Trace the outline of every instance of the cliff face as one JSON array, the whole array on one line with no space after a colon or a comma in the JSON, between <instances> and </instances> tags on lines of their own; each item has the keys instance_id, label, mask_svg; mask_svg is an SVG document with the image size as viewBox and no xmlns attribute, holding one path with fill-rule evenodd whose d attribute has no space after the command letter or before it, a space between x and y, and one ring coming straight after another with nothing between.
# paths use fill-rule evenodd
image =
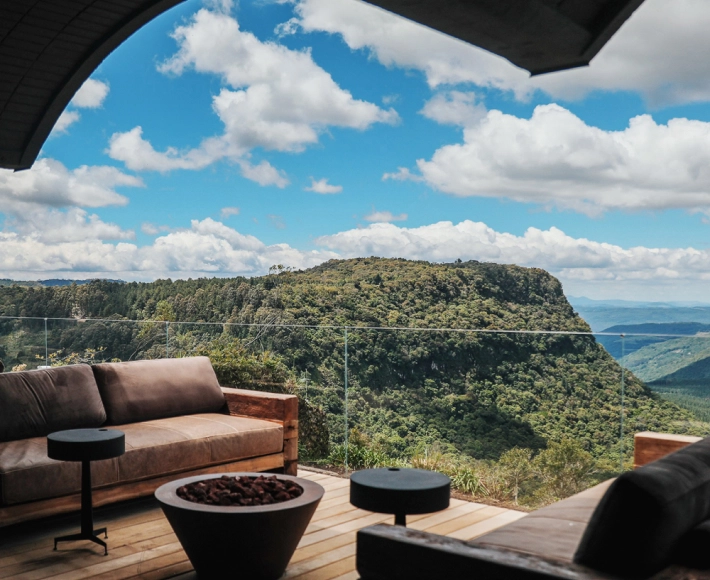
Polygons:
<instances>
[{"instance_id":1,"label":"cliff face","mask_svg":"<svg viewBox=\"0 0 710 580\"><path fill-rule=\"evenodd\" d=\"M619 451L621 368L591 336L519 333L459 332L481 330L589 332L589 326L573 312L558 281L543 270L474 262L447 264L369 258L332 261L306 271L286 271L258 278L157 281L151 284L96 282L87 285L46 288L0 288L0 308L7 314L66 316L81 310L83 316L188 321L207 321L265 325L228 327L225 334L238 338L250 349L277 353L294 378L308 377L309 397L327 411L332 434L344 433L344 329L335 327L348 326L349 423L392 454L401 454L432 442L478 458L494 458L514 446L541 449L549 442L571 437L596 456L613 458ZM53 333L50 345L75 351L88 347L106 346L105 357L164 356L165 328L160 325L152 338L150 327L115 322L67 326ZM702 433L707 427L673 404L661 400L628 372L625 378L627 452L634 432L644 430ZM173 325L170 330L174 354L189 354L196 344L214 339L223 328Z\"/></svg>"}]
</instances>

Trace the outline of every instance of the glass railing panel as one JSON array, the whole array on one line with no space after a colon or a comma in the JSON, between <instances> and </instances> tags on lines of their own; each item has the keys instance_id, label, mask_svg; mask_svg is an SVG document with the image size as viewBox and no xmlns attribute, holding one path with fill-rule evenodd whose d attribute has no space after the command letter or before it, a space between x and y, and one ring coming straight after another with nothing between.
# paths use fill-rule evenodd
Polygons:
<instances>
[{"instance_id":1,"label":"glass railing panel","mask_svg":"<svg viewBox=\"0 0 710 580\"><path fill-rule=\"evenodd\" d=\"M209 356L221 385L239 388L291 394L299 396L299 434L300 456L302 460L327 465L331 447L342 441L345 433L343 415L344 371L342 331L324 327L299 327L270 323L194 323L172 322L168 325L167 350L169 357L198 356Z\"/></svg>"},{"instance_id":2,"label":"glass railing panel","mask_svg":"<svg viewBox=\"0 0 710 580\"><path fill-rule=\"evenodd\" d=\"M66 364L81 362L90 364L99 362L137 360L147 358L159 358L165 356L165 338L164 325L140 321L104 319L49 319L47 325L48 348L51 365Z\"/></svg>"},{"instance_id":3,"label":"glass railing panel","mask_svg":"<svg viewBox=\"0 0 710 580\"><path fill-rule=\"evenodd\" d=\"M0 358L6 371L30 369L34 369L43 364L46 352L45 345L45 320L40 318L1 317L0 322Z\"/></svg>"},{"instance_id":4,"label":"glass railing panel","mask_svg":"<svg viewBox=\"0 0 710 580\"><path fill-rule=\"evenodd\" d=\"M536 507L633 467L633 434L644 431L700 435L710 434L710 335L619 335L450 329L378 329L359 327L300 326L266 318L259 322L203 322L4 318L0 320L0 356L8 370L48 365L209 355L222 385L298 395L300 408L300 459L304 463L342 471L387 465L413 466L449 472L456 488L481 500Z\"/></svg>"},{"instance_id":5,"label":"glass railing panel","mask_svg":"<svg viewBox=\"0 0 710 580\"><path fill-rule=\"evenodd\" d=\"M430 468L450 473L456 487L484 500L538 506L575 493L631 467L633 432L621 433L621 366L588 335L422 330L378 330L353 328L349 330L348 374L349 469L356 469L391 464ZM653 412L658 405L651 401L640 405L639 382L630 379L627 410L629 425L639 424L641 411Z\"/></svg>"}]
</instances>

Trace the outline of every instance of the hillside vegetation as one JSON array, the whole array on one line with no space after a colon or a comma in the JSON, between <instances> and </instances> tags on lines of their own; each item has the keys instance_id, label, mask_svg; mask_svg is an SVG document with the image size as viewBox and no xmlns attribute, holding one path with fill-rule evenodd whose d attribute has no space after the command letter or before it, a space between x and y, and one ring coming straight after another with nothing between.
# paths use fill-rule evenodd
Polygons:
<instances>
[{"instance_id":1,"label":"hillside vegetation","mask_svg":"<svg viewBox=\"0 0 710 580\"><path fill-rule=\"evenodd\" d=\"M45 288L12 286L0 288L1 315L113 319L99 322L49 321L49 345L55 359L102 346L99 357L124 359L205 353L213 357L221 379L244 386L288 384L323 413L329 427L331 460L341 450L345 435L344 396L346 326L348 361L348 404L351 463L358 449L374 453L361 461L377 463L377 456L404 461L416 456L426 463L432 449L448 457L470 457L480 461L511 459L510 453L526 450L529 462L545 448L559 454L579 452L592 459L618 462L623 448L628 460L634 432L645 430L704 434L708 427L686 411L654 394L632 374L626 374L626 439L621 447L619 437L621 367L591 336L451 331L481 330L589 332L589 327L571 308L558 281L543 270L472 262L446 264L370 258L329 262L303 272L277 268L270 275L257 278L209 279L122 284L98 281L83 285ZM43 320L30 323L3 322L2 358L14 365L44 355ZM230 325L196 325L191 322L234 323ZM167 321L134 323L124 319ZM556 465L552 459L540 460L547 465Z\"/></svg>"}]
</instances>

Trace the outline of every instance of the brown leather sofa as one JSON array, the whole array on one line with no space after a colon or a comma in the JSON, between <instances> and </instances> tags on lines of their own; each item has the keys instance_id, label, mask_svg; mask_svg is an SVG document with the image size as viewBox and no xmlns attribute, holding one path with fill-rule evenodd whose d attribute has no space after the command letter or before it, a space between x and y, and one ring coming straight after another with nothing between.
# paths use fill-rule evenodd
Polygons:
<instances>
[{"instance_id":1,"label":"brown leather sofa","mask_svg":"<svg viewBox=\"0 0 710 580\"><path fill-rule=\"evenodd\" d=\"M463 580L614 579L652 578L657 580L710 578L710 439L642 433L636 436L635 463L640 468L546 507L468 542L397 526L377 525L360 530L357 535L357 568L362 580L421 580L440 577Z\"/></svg>"},{"instance_id":2,"label":"brown leather sofa","mask_svg":"<svg viewBox=\"0 0 710 580\"><path fill-rule=\"evenodd\" d=\"M151 494L159 485L176 478L207 472L282 470L289 474L296 474L298 425L297 397L293 396L221 387L208 357L182 358L71 366L0 374L0 527L31 519L78 509L80 505L80 463L51 460L47 456L46 435L57 430L111 426L125 432L126 453L118 458L92 462L92 477L94 506Z\"/></svg>"}]
</instances>

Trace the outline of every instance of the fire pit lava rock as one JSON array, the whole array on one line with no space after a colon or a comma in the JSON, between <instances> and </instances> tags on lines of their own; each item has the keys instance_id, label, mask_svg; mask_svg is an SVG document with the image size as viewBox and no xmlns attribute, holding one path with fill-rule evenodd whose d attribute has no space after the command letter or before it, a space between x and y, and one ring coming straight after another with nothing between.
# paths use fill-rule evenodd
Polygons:
<instances>
[{"instance_id":1,"label":"fire pit lava rock","mask_svg":"<svg viewBox=\"0 0 710 580\"><path fill-rule=\"evenodd\" d=\"M228 473L195 476L173 481L158 488L154 494L200 579L224 577L227 570L230 576L264 580L275 580L283 574L324 493L323 487L309 480L281 474L276 476L260 473ZM233 505L239 503L255 503L263 505ZM257 484L250 488L249 481L241 478L247 478ZM210 503L190 501L184 497ZM299 487L304 491L298 496ZM209 505L219 503L226 505Z\"/></svg>"}]
</instances>

